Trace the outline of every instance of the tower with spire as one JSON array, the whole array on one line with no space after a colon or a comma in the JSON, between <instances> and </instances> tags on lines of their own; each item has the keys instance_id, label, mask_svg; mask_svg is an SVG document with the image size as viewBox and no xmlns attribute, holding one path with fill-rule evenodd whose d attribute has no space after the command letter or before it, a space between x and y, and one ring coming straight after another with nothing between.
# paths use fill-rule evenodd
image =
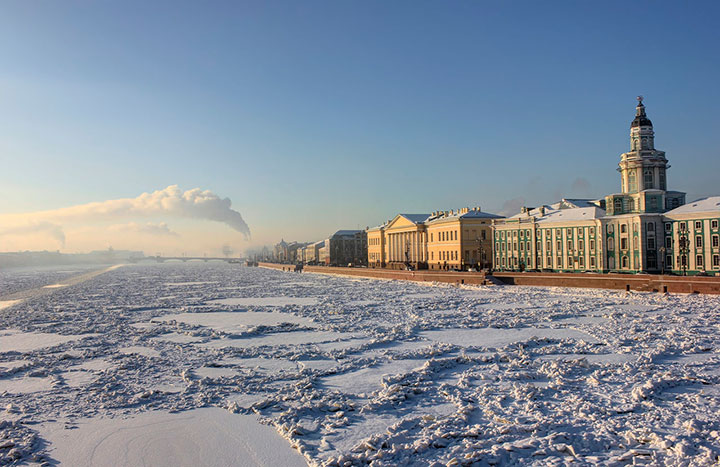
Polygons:
<instances>
[{"instance_id":1,"label":"tower with spire","mask_svg":"<svg viewBox=\"0 0 720 467\"><path fill-rule=\"evenodd\" d=\"M630 151L622 154L618 169L621 175L621 193L606 196L606 207L608 215L654 213L661 213L685 203L685 193L667 190L667 169L670 167L663 151L655 149L653 124L647 116L642 96L638 96L635 117L630 126Z\"/></svg>"}]
</instances>

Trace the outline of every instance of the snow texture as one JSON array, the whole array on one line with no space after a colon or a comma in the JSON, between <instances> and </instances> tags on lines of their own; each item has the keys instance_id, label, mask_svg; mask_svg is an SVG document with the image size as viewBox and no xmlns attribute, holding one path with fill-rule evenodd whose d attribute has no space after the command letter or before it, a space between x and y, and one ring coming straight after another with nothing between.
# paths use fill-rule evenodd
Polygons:
<instances>
[{"instance_id":1,"label":"snow texture","mask_svg":"<svg viewBox=\"0 0 720 467\"><path fill-rule=\"evenodd\" d=\"M372 464L376 466L630 464L712 465L720 454L720 360L718 349L720 297L531 287L463 287L282 272L222 263L170 263L121 267L60 288L24 293L22 300L0 311L0 465L38 463L73 465L295 465L296 461L329 466ZM53 275L42 280L23 277L22 282L41 288L58 281ZM11 269L2 275L13 281Z\"/></svg>"}]
</instances>

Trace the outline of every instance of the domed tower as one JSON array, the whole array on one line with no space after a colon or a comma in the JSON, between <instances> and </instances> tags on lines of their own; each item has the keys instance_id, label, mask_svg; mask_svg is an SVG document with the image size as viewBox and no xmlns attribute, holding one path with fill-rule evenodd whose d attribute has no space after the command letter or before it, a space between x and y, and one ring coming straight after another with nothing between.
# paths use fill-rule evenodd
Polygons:
<instances>
[{"instance_id":1,"label":"domed tower","mask_svg":"<svg viewBox=\"0 0 720 467\"><path fill-rule=\"evenodd\" d=\"M611 215L633 213L660 213L684 203L684 193L667 191L667 170L669 166L664 151L655 150L653 124L647 116L642 96L638 96L635 117L630 126L630 151L622 154L618 169L621 175L621 194L611 195L606 198L607 213Z\"/></svg>"}]
</instances>

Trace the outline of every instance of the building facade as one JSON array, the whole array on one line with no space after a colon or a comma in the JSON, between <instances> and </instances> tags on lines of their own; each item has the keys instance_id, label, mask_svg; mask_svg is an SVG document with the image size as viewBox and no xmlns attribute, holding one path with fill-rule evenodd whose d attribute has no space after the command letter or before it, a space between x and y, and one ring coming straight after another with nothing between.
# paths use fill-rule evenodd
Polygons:
<instances>
[{"instance_id":1,"label":"building facade","mask_svg":"<svg viewBox=\"0 0 720 467\"><path fill-rule=\"evenodd\" d=\"M366 265L368 257L368 236L366 231L360 230L339 230L332 235L326 242L328 250L328 263L333 266Z\"/></svg>"},{"instance_id":2,"label":"building facade","mask_svg":"<svg viewBox=\"0 0 720 467\"><path fill-rule=\"evenodd\" d=\"M427 235L425 221L431 216L427 214L397 214L385 227L382 232L385 238L384 243L385 248L384 255L386 267L393 269L404 269L408 267L419 268L424 268L427 260Z\"/></svg>"},{"instance_id":3,"label":"building facade","mask_svg":"<svg viewBox=\"0 0 720 467\"><path fill-rule=\"evenodd\" d=\"M389 221L381 225L367 229L368 257L368 266L374 268L382 268L386 267L385 246L385 229L389 222Z\"/></svg>"},{"instance_id":4,"label":"building facade","mask_svg":"<svg viewBox=\"0 0 720 467\"><path fill-rule=\"evenodd\" d=\"M542 270L564 272L579 272L583 271L633 273L642 272L657 273L668 272L694 274L720 272L720 259L717 247L717 225L720 220L720 205L715 202L718 198L709 198L685 205L685 193L668 190L667 171L669 167L665 152L655 149L653 126L640 96L635 117L630 126L630 151L621 155L618 171L621 179L621 192L606 196L604 200L564 200L553 205L536 208L523 208L522 212L505 220L494 221L493 245L496 268L502 270Z\"/></svg>"},{"instance_id":5,"label":"building facade","mask_svg":"<svg viewBox=\"0 0 720 467\"><path fill-rule=\"evenodd\" d=\"M483 268L490 267L492 263L492 219L501 219L501 216L484 212L478 207L472 209L468 208L463 208L456 211L434 212L426 223L427 235L427 263L429 269L452 269Z\"/></svg>"},{"instance_id":6,"label":"building facade","mask_svg":"<svg viewBox=\"0 0 720 467\"><path fill-rule=\"evenodd\" d=\"M703 274L720 275L720 196L701 199L669 211L664 215L663 240L660 257L662 262L662 269L677 274Z\"/></svg>"}]
</instances>

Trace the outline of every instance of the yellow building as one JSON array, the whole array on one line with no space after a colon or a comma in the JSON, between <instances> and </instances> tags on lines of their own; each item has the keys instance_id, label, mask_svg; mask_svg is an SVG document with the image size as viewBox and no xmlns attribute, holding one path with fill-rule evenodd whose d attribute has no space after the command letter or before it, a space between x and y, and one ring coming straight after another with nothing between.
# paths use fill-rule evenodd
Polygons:
<instances>
[{"instance_id":1,"label":"yellow building","mask_svg":"<svg viewBox=\"0 0 720 467\"><path fill-rule=\"evenodd\" d=\"M385 267L395 269L403 269L409 267L417 269L466 269L472 267L491 267L492 257L491 225L493 219L502 218L494 214L483 212L478 208L466 208L455 211L438 211L431 214L399 214L385 224L367 230L368 242L368 264L372 267Z\"/></svg>"},{"instance_id":2,"label":"yellow building","mask_svg":"<svg viewBox=\"0 0 720 467\"><path fill-rule=\"evenodd\" d=\"M465 208L456 211L434 212L426 223L427 235L428 240L427 247L428 252L427 263L429 269L452 269L483 268L492 266L492 219L501 219L501 216L481 211L479 207L471 209Z\"/></svg>"},{"instance_id":3,"label":"yellow building","mask_svg":"<svg viewBox=\"0 0 720 467\"><path fill-rule=\"evenodd\" d=\"M427 239L425 222L428 218L429 214L398 214L383 228L383 235L385 239L384 252L386 267L394 269L403 269L409 266L416 268L424 268L427 260Z\"/></svg>"},{"instance_id":4,"label":"yellow building","mask_svg":"<svg viewBox=\"0 0 720 467\"><path fill-rule=\"evenodd\" d=\"M385 247L385 229L389 222L376 227L367 229L368 255L368 267L381 268L386 266Z\"/></svg>"}]
</instances>

